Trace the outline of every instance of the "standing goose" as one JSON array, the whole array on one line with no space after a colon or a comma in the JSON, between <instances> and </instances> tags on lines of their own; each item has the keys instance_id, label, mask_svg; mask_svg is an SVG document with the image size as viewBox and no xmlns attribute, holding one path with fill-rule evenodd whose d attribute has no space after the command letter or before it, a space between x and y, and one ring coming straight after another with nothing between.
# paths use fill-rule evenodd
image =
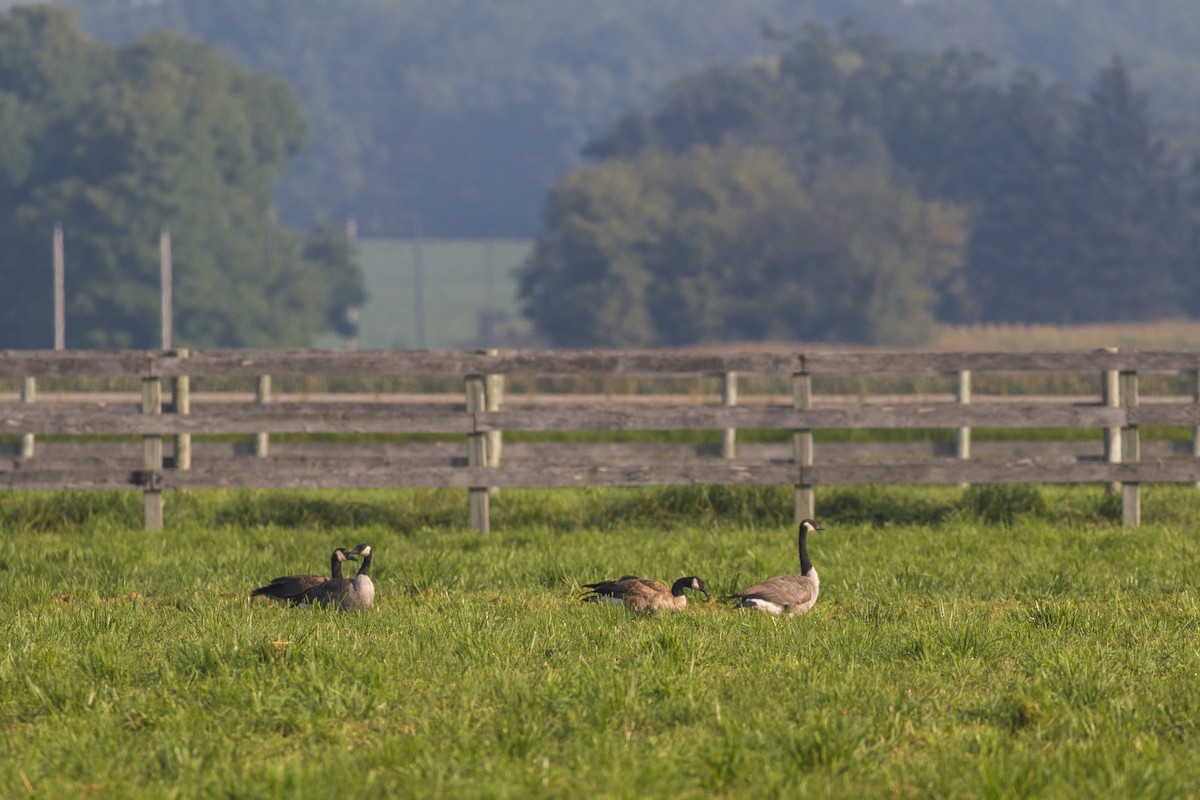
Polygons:
<instances>
[{"instance_id":1,"label":"standing goose","mask_svg":"<svg viewBox=\"0 0 1200 800\"><path fill-rule=\"evenodd\" d=\"M311 588L296 597L296 603L308 606L331 606L343 611L356 611L368 608L373 604L375 589L369 573L372 557L372 547L368 544L359 544L348 556L361 558L361 564L357 573L353 579L340 578L327 581Z\"/></svg>"},{"instance_id":2,"label":"standing goose","mask_svg":"<svg viewBox=\"0 0 1200 800\"><path fill-rule=\"evenodd\" d=\"M798 545L801 569L799 575L785 575L769 578L734 595L740 602L740 607L754 609L776 615L782 614L793 615L806 612L815 604L819 591L819 580L817 572L813 566L807 551L807 537L810 532L823 530L813 519L804 519L799 524Z\"/></svg>"},{"instance_id":3,"label":"standing goose","mask_svg":"<svg viewBox=\"0 0 1200 800\"><path fill-rule=\"evenodd\" d=\"M623 604L632 611L656 614L663 610L682 610L688 602L683 590L690 589L702 592L707 597L711 597L702 579L694 576L680 578L669 588L661 581L627 575L615 580L609 580L583 585L588 590L581 599L585 602L605 602L615 604Z\"/></svg>"},{"instance_id":4,"label":"standing goose","mask_svg":"<svg viewBox=\"0 0 1200 800\"><path fill-rule=\"evenodd\" d=\"M358 560L356 556L339 547L333 551L331 558L331 575L327 577L323 575L312 574L276 577L268 585L256 588L250 596L266 596L288 604L297 604L301 601L297 598L306 592L331 580L342 580L342 564L347 560Z\"/></svg>"}]
</instances>

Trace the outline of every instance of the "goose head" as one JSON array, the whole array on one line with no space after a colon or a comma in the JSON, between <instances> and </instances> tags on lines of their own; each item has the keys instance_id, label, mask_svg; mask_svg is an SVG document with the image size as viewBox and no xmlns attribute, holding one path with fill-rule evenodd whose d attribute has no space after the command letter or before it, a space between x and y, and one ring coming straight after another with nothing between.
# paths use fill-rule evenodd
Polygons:
<instances>
[{"instance_id":1,"label":"goose head","mask_svg":"<svg viewBox=\"0 0 1200 800\"><path fill-rule=\"evenodd\" d=\"M710 599L711 595L702 579L696 576L688 576L677 580L672 587L672 595L678 595L682 594L683 590L688 589L701 592L706 599Z\"/></svg>"}]
</instances>

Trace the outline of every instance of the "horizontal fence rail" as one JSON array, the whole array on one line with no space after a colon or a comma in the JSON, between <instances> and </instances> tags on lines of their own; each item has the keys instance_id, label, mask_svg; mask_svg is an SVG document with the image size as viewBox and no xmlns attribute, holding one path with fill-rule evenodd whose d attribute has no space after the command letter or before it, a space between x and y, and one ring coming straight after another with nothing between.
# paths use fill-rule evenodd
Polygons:
<instances>
[{"instance_id":1,"label":"horizontal fence rail","mask_svg":"<svg viewBox=\"0 0 1200 800\"><path fill-rule=\"evenodd\" d=\"M781 375L798 374L850 376L908 375L913 376L953 375L962 370L984 373L1075 373L1111 371L1176 372L1200 370L1200 351L1096 351L898 352L837 350L797 353L725 351L653 350L495 351L494 355L468 351L402 350L216 350L191 351L185 356L179 351L79 351L0 350L0 378L47 377L135 377L301 375L328 377L358 377L374 375L442 376L478 374L564 376L568 375L653 376L739 373L753 375Z\"/></svg>"},{"instance_id":2,"label":"horizontal fence rail","mask_svg":"<svg viewBox=\"0 0 1200 800\"><path fill-rule=\"evenodd\" d=\"M648 350L542 351L203 350L199 351L0 351L0 379L12 383L11 400L0 399L0 489L134 489L144 492L147 528L162 525L162 490L232 487L271 488L447 487L469 489L472 525L488 530L488 496L505 487L627 486L683 484L789 484L795 487L797 516L814 516L814 487L844 484L1102 483L1122 492L1124 524L1139 524L1141 483L1200 482L1200 434L1189 442L1140 442L1139 426L1200 426L1200 353L1118 351L1004 352ZM700 379L719 377L711 395L679 395L504 393L504 379ZM982 396L971 388L981 375L1099 375L1097 397ZM956 379L957 389L942 396L831 396L813 392L813 378L940 377ZM271 380L291 377L347 382L388 379L452 381L462 388L456 398L440 390L400 393L282 393ZM508 441L504 434L606 433L713 430L713 443ZM813 443L813 431L945 429L954 442ZM971 441L974 429L1091 429L1094 441ZM1138 375L1185 374L1192 381L1189 395L1138 398ZM737 386L744 376L765 376L791 388L791 395L752 396ZM196 392L193 379L255 379L256 390ZM738 430L775 431L788 443L737 442ZM87 382L99 379L140 385L140 392L91 391ZM70 382L70 390L37 390L37 382ZM422 441L422 435L449 437L450 441Z\"/></svg>"}]
</instances>

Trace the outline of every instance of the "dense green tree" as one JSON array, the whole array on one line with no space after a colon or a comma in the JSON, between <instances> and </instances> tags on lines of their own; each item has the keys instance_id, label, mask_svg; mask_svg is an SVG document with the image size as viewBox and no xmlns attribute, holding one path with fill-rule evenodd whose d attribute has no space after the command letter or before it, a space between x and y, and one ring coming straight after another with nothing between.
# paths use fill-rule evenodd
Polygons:
<instances>
[{"instance_id":1,"label":"dense green tree","mask_svg":"<svg viewBox=\"0 0 1200 800\"><path fill-rule=\"evenodd\" d=\"M1058 314L1056 321L1075 322L1155 319L1179 315L1187 310L1182 271L1187 245L1182 204L1182 175L1154 130L1147 96L1135 90L1122 60L1116 59L1098 73L1067 144L1064 161L1063 194L1073 234L1061 240L1061 274L1071 278L1072 300L1067 317Z\"/></svg>"},{"instance_id":2,"label":"dense green tree","mask_svg":"<svg viewBox=\"0 0 1200 800\"><path fill-rule=\"evenodd\" d=\"M1154 131L1146 97L1135 90L1119 58L1098 73L1086 100L1060 98L1057 104L1046 105L1044 93L1029 90L1036 78L1013 84L997 117L1004 124L988 142L989 149L1001 158L995 179L981 188L985 203L974 226L967 277L972 310L964 318L1032 322L1091 322L1155 319L1188 313L1188 280L1184 267L1188 230L1184 216L1183 175Z\"/></svg>"},{"instance_id":3,"label":"dense green tree","mask_svg":"<svg viewBox=\"0 0 1200 800\"><path fill-rule=\"evenodd\" d=\"M989 164L978 174L968 256L962 285L943 296L942 313L945 319L964 322L989 321L1055 321L1071 302L1070 275L1065 271L1061 243L1075 235L1069 222L1063 194L1063 161L1078 102L1066 92L1045 86L1036 74L1022 71L997 98L989 124L978 141L980 151L987 154Z\"/></svg>"},{"instance_id":4,"label":"dense green tree","mask_svg":"<svg viewBox=\"0 0 1200 800\"><path fill-rule=\"evenodd\" d=\"M859 342L918 342L932 325L937 283L947 280L960 265L964 237L960 211L924 202L913 192L895 188L879 176L823 174L806 191L780 155L769 150L726 147L715 151L701 144L678 156L651 151L631 161L613 160L569 174L550 195L545 216L546 230L521 276L522 307L538 332L556 345L674 345L737 340L792 339Z\"/></svg>"},{"instance_id":5,"label":"dense green tree","mask_svg":"<svg viewBox=\"0 0 1200 800\"><path fill-rule=\"evenodd\" d=\"M344 337L353 337L358 335L357 310L367 301L367 294L355 265L355 244L343 229L323 223L316 226L306 242L303 253L305 260L321 265L327 273L328 292L327 311L327 325L337 334Z\"/></svg>"},{"instance_id":6,"label":"dense green tree","mask_svg":"<svg viewBox=\"0 0 1200 800\"><path fill-rule=\"evenodd\" d=\"M897 49L879 37L844 29L835 36L810 25L792 37L792 47L777 61L737 68L715 67L679 81L655 108L631 112L586 151L595 157L632 159L654 147L679 154L698 144L719 142L768 148L782 154L810 192L816 175L888 175L894 184L913 186L925 200L953 203L967 209L970 235L967 266L937 285L939 317L952 320L1056 322L1154 318L1184 313L1192 282L1181 265L1187 246L1181 203L1180 173L1150 118L1147 98L1135 90L1120 60L1100 71L1086 100L1027 71L1016 72L1006 86L994 78L988 57L951 50L936 56Z\"/></svg>"},{"instance_id":7,"label":"dense green tree","mask_svg":"<svg viewBox=\"0 0 1200 800\"><path fill-rule=\"evenodd\" d=\"M0 156L0 305L0 342L5 346L46 346L51 337L49 247L52 225L62 222L67 236L67 343L74 347L144 347L158 344L158 237L163 225L172 229L175 284L175 341L192 346L307 344L329 324L331 289L361 281L351 263L304 258L301 236L271 224L272 187L281 169L303 144L304 123L285 84L235 68L211 48L170 34L155 34L118 49L100 45L81 35L66 11L53 7L17 9L0 20L0 113L20 118Z\"/></svg>"}]
</instances>

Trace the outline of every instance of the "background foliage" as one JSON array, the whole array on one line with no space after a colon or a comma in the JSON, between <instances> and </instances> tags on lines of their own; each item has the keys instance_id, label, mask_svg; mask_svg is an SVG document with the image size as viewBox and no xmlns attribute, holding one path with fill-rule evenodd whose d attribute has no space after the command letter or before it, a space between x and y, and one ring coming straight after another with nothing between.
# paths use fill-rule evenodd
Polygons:
<instances>
[{"instance_id":1,"label":"background foliage","mask_svg":"<svg viewBox=\"0 0 1200 800\"><path fill-rule=\"evenodd\" d=\"M560 345L583 346L597 342L625 346L676 345L727 340L815 340L915 342L928 337L937 297L930 288L959 268L964 236L956 210L923 202L914 194L871 176L825 176L806 189L780 154L767 149L710 149L704 144L674 156L651 150L631 161L610 160L593 169L574 172L552 192L546 211L547 230L520 279L523 304L535 327Z\"/></svg>"},{"instance_id":2,"label":"background foliage","mask_svg":"<svg viewBox=\"0 0 1200 800\"><path fill-rule=\"evenodd\" d=\"M786 46L763 37L763 27L792 34L806 21L832 28L850 18L860 31L882 34L905 49L935 54L948 47L986 50L1004 70L1036 68L1049 80L1080 93L1116 52L1127 58L1137 82L1148 89L1172 139L1195 142L1200 109L1200 26L1192 0L1097 0L1087 3L1048 3L1043 0L746 0L663 0L650 4L580 0L516 0L500 5L482 0L448 3L430 0L319 0L298 4L280 0L160 0L65 0L79 10L82 27L107 41L122 43L164 26L214 44L238 63L285 79L294 88L312 127L312 148L291 165L281 185L280 208L284 220L307 229L314 220L357 217L364 235L408 236L416 211L430 235L526 237L537 234L539 209L550 186L580 162L578 148L631 108L646 106L679 75L715 63L734 64L779 53Z\"/></svg>"},{"instance_id":3,"label":"background foliage","mask_svg":"<svg viewBox=\"0 0 1200 800\"><path fill-rule=\"evenodd\" d=\"M556 343L620 343L615 330L586 329L587 309L602 310L607 301L635 310L641 302L636 289L678 273L714 301L705 307L678 288L646 300L678 313L650 311L652 334L637 319L618 325L622 340L645 344L781 338L897 344L926 341L934 315L952 322L1088 322L1159 319L1190 315L1198 297L1200 195L1195 190L1195 174L1170 153L1124 63L1116 58L1099 71L1083 99L1023 71L1000 83L984 57L951 51L936 55L900 49L878 36L807 27L781 58L740 67L714 66L679 80L652 109L632 111L585 149L602 164L570 175L552 192L538 249L522 278L522 301L537 330ZM667 227L698 215L705 223L677 231L658 251L643 237L622 241L631 219L650 219L645 193L612 192L619 163L650 177L665 153L688 164L685 174L704 175L699 154L718 144L731 160L735 151L769 151L779 158L766 173L792 176L800 202L714 202L710 193L682 183L659 188L674 204ZM622 283L624 294L594 282L602 261L613 275L649 251L663 254L639 281ZM721 229L742 231L747 239L709 258L697 244ZM605 244L585 253L570 243L596 238L604 230ZM573 283L596 291L586 299L561 291ZM775 254L772 269L755 270L763 252ZM551 294L562 304L547 310Z\"/></svg>"},{"instance_id":4,"label":"background foliage","mask_svg":"<svg viewBox=\"0 0 1200 800\"><path fill-rule=\"evenodd\" d=\"M308 344L322 328L342 338L354 334L347 311L365 295L327 229L308 245L273 224L269 196L284 220L304 227L354 216L364 234L501 236L537 233L538 208L559 225L571 196L557 182L593 158L585 176L607 175L614 158L642 167L702 146L728 160L740 148L779 154L811 212L785 232L752 204L671 195L671 213L690 217L675 230L638 233L647 251L622 254L620 292L579 315L542 307L552 285L573 291L597 284L587 265L567 276L568 238L544 226L538 262L523 273L526 310L536 336L549 343L684 342L800 334L839 342L921 342L931 323L1135 321L1190 316L1200 297L1200 171L1192 165L1199 127L1197 24L1186 1L1152 0L1133 13L1115 0L1085 6L1012 0L666 2L651 6L530 0L507 4L321 0L300 6L274 0L76 2L83 28L118 46L113 54L89 41L12 78L30 77L29 97L42 97L37 80L66 80L55 108L34 113L16 88L0 96L0 118L13 133L0 146L0 194L13 191L37 148L71 127L98 139L63 160L71 175L45 175L44 201L88 213L95 232L77 242L97 279L68 315L109 314L107 330L85 321L86 344L108 346L151 339L138 310L150 303L154 239L168 212L188 216L189 231L172 225L194 283L182 289L196 307L179 322L184 343ZM14 276L45 249L44 216L60 216L53 204L21 209L7 285L21 288L13 328L42 330L45 283ZM211 43L234 62L287 81L300 104L284 108L282 85L222 63L177 80L162 70L134 81L138 57L215 64L214 52L157 31L167 28ZM143 120L152 104L191 92L204 99L156 119ZM246 124L267 138L251 143L255 166L240 173ZM915 220L939 255L920 270ZM243 98L263 92L247 109L225 108L215 97L226 91ZM255 185L249 203L225 196L206 211L202 200ZM96 175L123 158L145 172ZM696 189L647 174L666 193ZM187 166L228 157L230 163L191 174ZM729 235L735 225L758 227L759 237ZM744 271L748 284L729 291L736 270ZM214 307L229 298L232 313L222 319ZM668 292L683 293L673 309L662 301ZM103 92L87 89L109 70ZM301 150L307 121L312 147Z\"/></svg>"},{"instance_id":5,"label":"background foliage","mask_svg":"<svg viewBox=\"0 0 1200 800\"><path fill-rule=\"evenodd\" d=\"M52 226L64 225L67 265L67 347L150 347L159 344L159 232L163 226L172 229L176 343L192 346L304 345L365 295L344 236L319 228L307 246L300 236L275 224L271 210L274 184L285 163L303 147L306 126L286 83L235 67L213 49L170 33L153 34L118 49L88 39L61 8L21 8L0 19L0 118L5 122L0 168L0 347L46 347L52 343L50 249Z\"/></svg>"}]
</instances>

